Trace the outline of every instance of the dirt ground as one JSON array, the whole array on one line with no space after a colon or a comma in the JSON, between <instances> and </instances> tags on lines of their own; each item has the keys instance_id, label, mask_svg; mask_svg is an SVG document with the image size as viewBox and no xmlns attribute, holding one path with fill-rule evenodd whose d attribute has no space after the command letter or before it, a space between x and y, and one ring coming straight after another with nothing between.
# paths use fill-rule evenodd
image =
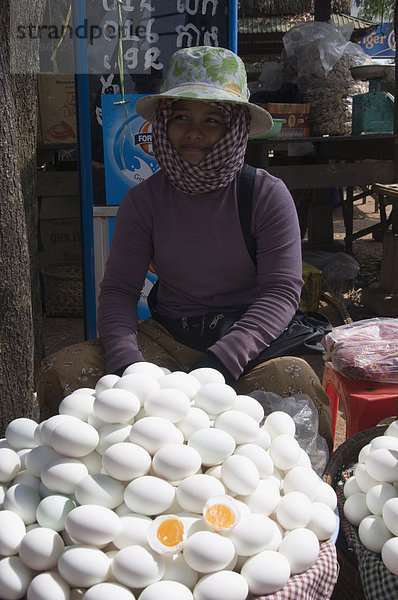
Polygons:
<instances>
[{"instance_id":1,"label":"dirt ground","mask_svg":"<svg viewBox=\"0 0 398 600\"><path fill-rule=\"evenodd\" d=\"M362 291L365 287L377 284L380 274L382 250L382 241L376 241L371 235L355 240L353 246L353 258L358 262L360 269L356 279L327 285L323 282L318 310L328 317L333 326L343 325L349 319L356 321L377 316L362 303ZM46 355L50 354L61 348L84 340L84 320L77 318L46 318L44 324L44 342ZM374 197L369 196L363 201L358 201L354 207L354 232L368 226L379 222L379 213L376 209ZM340 208L334 210L334 239L343 242L345 235L345 228ZM345 439L345 415L340 409L337 424L335 444L336 449ZM307 358L321 381L325 362L321 355Z\"/></svg>"}]
</instances>

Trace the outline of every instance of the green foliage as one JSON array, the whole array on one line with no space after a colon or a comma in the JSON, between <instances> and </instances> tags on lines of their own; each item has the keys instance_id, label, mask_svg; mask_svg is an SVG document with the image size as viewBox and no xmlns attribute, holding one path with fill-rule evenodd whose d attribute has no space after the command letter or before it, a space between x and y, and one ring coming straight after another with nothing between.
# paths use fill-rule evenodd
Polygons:
<instances>
[{"instance_id":1,"label":"green foliage","mask_svg":"<svg viewBox=\"0 0 398 600\"><path fill-rule=\"evenodd\" d=\"M392 22L393 18L395 5L396 3L391 0L361 0L361 4L359 12L359 16L362 18L375 21L386 22Z\"/></svg>"}]
</instances>

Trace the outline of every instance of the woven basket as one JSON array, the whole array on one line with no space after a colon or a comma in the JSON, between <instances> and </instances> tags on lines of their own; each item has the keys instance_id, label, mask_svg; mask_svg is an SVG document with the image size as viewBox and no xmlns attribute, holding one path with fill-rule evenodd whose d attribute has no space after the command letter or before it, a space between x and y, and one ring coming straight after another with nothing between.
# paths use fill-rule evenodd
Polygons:
<instances>
[{"instance_id":1,"label":"woven basket","mask_svg":"<svg viewBox=\"0 0 398 600\"><path fill-rule=\"evenodd\" d=\"M45 312L48 317L83 317L83 310L82 271L80 265L72 264L74 265L54 265L46 267L42 272L44 280L45 296Z\"/></svg>"},{"instance_id":2,"label":"woven basket","mask_svg":"<svg viewBox=\"0 0 398 600\"><path fill-rule=\"evenodd\" d=\"M339 535L336 543L337 555L340 568L340 573L331 600L366 600L366 597L358 568L358 564L354 554L347 545L347 540L344 533L343 527L340 527ZM331 456L325 469L322 479L330 485L336 490L337 485L344 471L357 462L359 453L362 448L369 443L376 437L383 434L388 426L378 426L371 429L358 433L341 444ZM341 513L339 518L342 519Z\"/></svg>"}]
</instances>

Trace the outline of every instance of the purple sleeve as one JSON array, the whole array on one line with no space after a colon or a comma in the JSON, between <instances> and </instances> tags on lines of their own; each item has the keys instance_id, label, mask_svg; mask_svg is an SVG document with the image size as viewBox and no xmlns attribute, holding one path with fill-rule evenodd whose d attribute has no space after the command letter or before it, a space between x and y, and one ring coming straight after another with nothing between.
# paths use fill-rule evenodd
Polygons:
<instances>
[{"instance_id":1,"label":"purple sleeve","mask_svg":"<svg viewBox=\"0 0 398 600\"><path fill-rule=\"evenodd\" d=\"M250 360L254 358L275 339L279 336L288 324L298 308L303 281L302 276L301 239L296 207L290 193L282 181L276 179L272 187L265 187L264 171L258 170L255 185L253 204L252 230L256 238L257 254L257 279L260 290L258 298L222 339L217 342L209 349L226 367L234 377L238 378Z\"/></svg>"},{"instance_id":2,"label":"purple sleeve","mask_svg":"<svg viewBox=\"0 0 398 600\"><path fill-rule=\"evenodd\" d=\"M119 208L112 242L103 280L100 286L98 309L98 327L99 335L105 351L105 359L107 372L112 372L124 366L135 362L144 360L138 348L137 339L137 330L138 324L137 307L141 291L152 255L152 236L150 220L144 218L139 209L134 188L128 193Z\"/></svg>"}]
</instances>

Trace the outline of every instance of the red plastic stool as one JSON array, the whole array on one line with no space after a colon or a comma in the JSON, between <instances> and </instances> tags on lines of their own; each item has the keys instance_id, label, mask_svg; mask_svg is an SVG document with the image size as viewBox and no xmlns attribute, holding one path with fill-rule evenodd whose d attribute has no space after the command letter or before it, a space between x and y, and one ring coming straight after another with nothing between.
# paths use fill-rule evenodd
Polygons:
<instances>
[{"instance_id":1,"label":"red plastic stool","mask_svg":"<svg viewBox=\"0 0 398 600\"><path fill-rule=\"evenodd\" d=\"M398 415L398 384L388 384L367 380L355 381L347 378L334 369L325 365L322 384L329 397L332 417L332 432L334 441L337 420L339 401L343 404L346 420L346 439L350 438L359 432L375 426L384 418Z\"/></svg>"}]
</instances>

